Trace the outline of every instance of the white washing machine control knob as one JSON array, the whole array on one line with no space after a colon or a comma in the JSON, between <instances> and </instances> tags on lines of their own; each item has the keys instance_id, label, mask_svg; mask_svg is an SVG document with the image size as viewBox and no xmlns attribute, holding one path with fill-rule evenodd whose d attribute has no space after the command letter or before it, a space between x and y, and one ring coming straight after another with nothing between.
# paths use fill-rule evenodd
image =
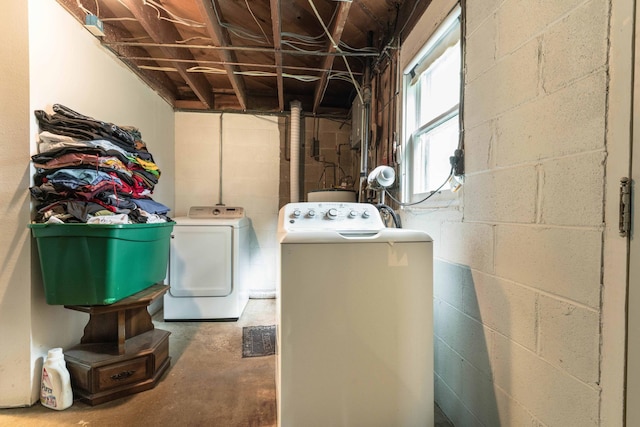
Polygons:
<instances>
[{"instance_id":1,"label":"white washing machine control knob","mask_svg":"<svg viewBox=\"0 0 640 427\"><path fill-rule=\"evenodd\" d=\"M336 219L338 215L338 210L334 208L332 208L327 211L326 216L330 219Z\"/></svg>"},{"instance_id":2,"label":"white washing machine control knob","mask_svg":"<svg viewBox=\"0 0 640 427\"><path fill-rule=\"evenodd\" d=\"M298 209L296 209L292 212L292 216L296 218L300 217L301 213L302 212Z\"/></svg>"},{"instance_id":3,"label":"white washing machine control knob","mask_svg":"<svg viewBox=\"0 0 640 427\"><path fill-rule=\"evenodd\" d=\"M370 217L370 216L369 212L365 210L362 214L362 217L365 218L365 219Z\"/></svg>"},{"instance_id":4,"label":"white washing machine control knob","mask_svg":"<svg viewBox=\"0 0 640 427\"><path fill-rule=\"evenodd\" d=\"M309 210L307 216L311 218L315 217L316 215L316 214L315 210Z\"/></svg>"},{"instance_id":5,"label":"white washing machine control knob","mask_svg":"<svg viewBox=\"0 0 640 427\"><path fill-rule=\"evenodd\" d=\"M349 214L350 219L351 218L355 218L357 216L357 212L353 210L351 210Z\"/></svg>"}]
</instances>

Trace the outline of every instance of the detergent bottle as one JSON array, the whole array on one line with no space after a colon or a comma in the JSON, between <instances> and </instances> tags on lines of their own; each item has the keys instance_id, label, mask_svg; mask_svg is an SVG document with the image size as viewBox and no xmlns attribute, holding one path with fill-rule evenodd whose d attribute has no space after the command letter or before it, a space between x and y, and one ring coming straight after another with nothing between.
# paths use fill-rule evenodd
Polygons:
<instances>
[{"instance_id":1,"label":"detergent bottle","mask_svg":"<svg viewBox=\"0 0 640 427\"><path fill-rule=\"evenodd\" d=\"M66 367L62 348L53 348L48 351L47 357L42 369L42 375L40 401L42 405L57 410L63 410L69 407L73 404L73 395L70 380L70 375Z\"/></svg>"}]
</instances>

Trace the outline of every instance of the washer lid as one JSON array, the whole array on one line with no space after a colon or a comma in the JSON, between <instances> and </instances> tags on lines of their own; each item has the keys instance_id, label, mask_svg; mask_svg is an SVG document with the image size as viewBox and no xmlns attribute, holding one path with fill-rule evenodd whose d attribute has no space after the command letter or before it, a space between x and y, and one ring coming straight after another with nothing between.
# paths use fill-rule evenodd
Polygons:
<instances>
[{"instance_id":1,"label":"washer lid","mask_svg":"<svg viewBox=\"0 0 640 427\"><path fill-rule=\"evenodd\" d=\"M212 206L194 206L189 209L188 217L196 219L237 219L244 218L245 216L244 208L240 207Z\"/></svg>"}]
</instances>

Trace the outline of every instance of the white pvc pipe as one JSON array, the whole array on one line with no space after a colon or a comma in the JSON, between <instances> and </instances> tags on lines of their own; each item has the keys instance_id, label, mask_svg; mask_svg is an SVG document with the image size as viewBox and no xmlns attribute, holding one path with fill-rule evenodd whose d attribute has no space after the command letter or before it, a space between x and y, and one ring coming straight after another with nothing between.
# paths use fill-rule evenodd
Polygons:
<instances>
[{"instance_id":1,"label":"white pvc pipe","mask_svg":"<svg viewBox=\"0 0 640 427\"><path fill-rule=\"evenodd\" d=\"M301 141L300 136L301 114L301 101L292 101L291 104L290 151L290 203L299 202L300 196L299 179L300 157L300 151Z\"/></svg>"}]
</instances>

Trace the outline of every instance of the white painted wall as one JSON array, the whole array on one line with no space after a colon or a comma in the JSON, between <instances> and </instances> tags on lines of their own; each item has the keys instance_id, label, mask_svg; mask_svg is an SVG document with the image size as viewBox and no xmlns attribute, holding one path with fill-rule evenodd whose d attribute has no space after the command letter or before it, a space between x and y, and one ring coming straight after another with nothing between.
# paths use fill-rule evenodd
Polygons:
<instances>
[{"instance_id":1,"label":"white painted wall","mask_svg":"<svg viewBox=\"0 0 640 427\"><path fill-rule=\"evenodd\" d=\"M275 292L276 239L278 208L280 159L280 131L278 125L278 117L223 113L222 121L222 203L227 206L245 207L245 215L251 219L253 231L251 265L250 296L273 296ZM175 116L175 151L176 193L176 216L186 215L191 206L212 206L220 202L220 114L179 112Z\"/></svg>"},{"instance_id":2,"label":"white painted wall","mask_svg":"<svg viewBox=\"0 0 640 427\"><path fill-rule=\"evenodd\" d=\"M61 103L84 114L113 123L138 126L162 173L153 198L173 208L173 151L174 115L171 107L108 52L100 47L95 38L53 0L12 0L4 5L11 17L1 29L0 47L3 57L11 60L2 61L2 100L0 104L0 131L3 153L0 170L0 192L4 208L0 211L0 225L3 242L0 256L3 262L0 272L0 334L3 344L0 348L0 407L29 405L38 400L42 359L50 347L60 346L65 348L78 343L87 319L86 315L46 304L35 245L27 228L30 218L30 201L28 189L33 172L29 156L36 153L37 124L32 110L40 109L49 110L54 103Z\"/></svg>"},{"instance_id":3,"label":"white painted wall","mask_svg":"<svg viewBox=\"0 0 640 427\"><path fill-rule=\"evenodd\" d=\"M424 229L435 238L434 292L436 400L457 427L538 425L555 426L621 425L622 403L621 399L624 343L616 329L624 329L624 274L604 270L603 258L612 269L621 265L603 257L603 248L620 249L611 230L618 217L610 217L604 226L605 201L613 205L613 177L621 176L620 147L628 143L628 108L614 107L617 117L608 111L608 103L625 102L624 87L631 75L620 48L628 45L630 34L624 13L632 2L618 2L614 11L609 0L584 0L531 2L522 0L494 0L483 2L467 1L465 106L464 110L466 171L465 184L456 202L445 208L410 208L402 211L404 227ZM412 34L405 41L401 50L402 65L407 63L454 4L453 0L432 3ZM615 164L607 160L611 152L617 156Z\"/></svg>"},{"instance_id":4,"label":"white painted wall","mask_svg":"<svg viewBox=\"0 0 640 427\"><path fill-rule=\"evenodd\" d=\"M30 298L31 278L31 241L26 226L29 221L29 198L28 189L30 177L29 121L31 116L29 101L29 84L28 31L27 24L28 6L26 2L16 0L3 4L5 12L10 18L0 28L0 54L4 60L0 61L0 94L0 142L2 149L0 160L0 264L0 352L0 407L31 404L31 394L32 365L30 356L31 312Z\"/></svg>"},{"instance_id":5,"label":"white painted wall","mask_svg":"<svg viewBox=\"0 0 640 427\"><path fill-rule=\"evenodd\" d=\"M113 55L101 46L98 40L57 3L50 0L30 0L29 21L31 39L29 44L31 76L31 96L32 110L41 109L49 111L53 103L62 104L91 117L120 125L128 125L137 127L161 171L161 177L151 197L173 209L174 205L174 149L173 145L174 121L172 108ZM33 118L32 127L34 150L37 131L37 123Z\"/></svg>"}]
</instances>

